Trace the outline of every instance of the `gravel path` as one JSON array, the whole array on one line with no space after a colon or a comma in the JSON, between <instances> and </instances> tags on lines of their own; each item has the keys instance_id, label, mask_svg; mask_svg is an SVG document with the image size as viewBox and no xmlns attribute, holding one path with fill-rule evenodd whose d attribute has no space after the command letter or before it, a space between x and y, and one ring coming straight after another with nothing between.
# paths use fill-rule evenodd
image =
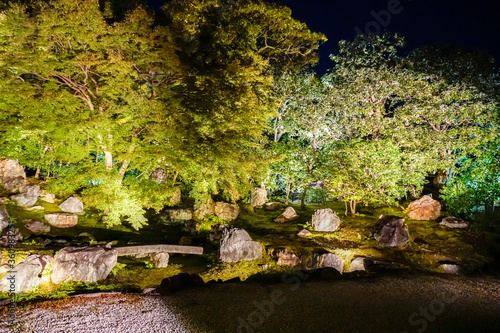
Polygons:
<instances>
[{"instance_id":1,"label":"gravel path","mask_svg":"<svg viewBox=\"0 0 500 333\"><path fill-rule=\"evenodd\" d=\"M409 275L303 282L299 276L286 276L286 282L270 284L246 283L228 283L181 291L166 297L124 295L74 298L69 300L39 303L19 308L17 312L17 320L21 328L20 332L50 333L97 332L101 333L114 332L190 332L197 333L246 332L294 333L371 332L397 333L450 332L500 332L500 280L492 278L481 278L446 276ZM9 332L4 324L0 324L0 332ZM0 317L1 322L5 321L5 312Z\"/></svg>"}]
</instances>

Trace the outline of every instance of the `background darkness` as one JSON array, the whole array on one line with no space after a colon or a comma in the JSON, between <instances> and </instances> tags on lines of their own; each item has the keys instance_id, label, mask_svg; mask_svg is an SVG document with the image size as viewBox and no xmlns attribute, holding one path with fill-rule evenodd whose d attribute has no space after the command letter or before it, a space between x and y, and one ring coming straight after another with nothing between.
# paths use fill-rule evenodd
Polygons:
<instances>
[{"instance_id":1,"label":"background darkness","mask_svg":"<svg viewBox=\"0 0 500 333\"><path fill-rule=\"evenodd\" d=\"M406 51L422 46L437 44L447 44L459 47L480 49L485 51L496 59L498 65L500 58L500 0L399 0L403 9L401 13L393 16L386 28L387 31L402 33L407 39L407 46ZM314 68L320 75L333 65L328 55L338 52L338 41L343 39L352 40L356 34L354 28L358 27L364 31L367 23L375 20L369 12L387 9L389 0L269 0L292 8L292 16L306 23L311 30L324 33L329 39L319 50L321 57L320 63ZM166 0L148 0L153 7L159 8Z\"/></svg>"}]
</instances>

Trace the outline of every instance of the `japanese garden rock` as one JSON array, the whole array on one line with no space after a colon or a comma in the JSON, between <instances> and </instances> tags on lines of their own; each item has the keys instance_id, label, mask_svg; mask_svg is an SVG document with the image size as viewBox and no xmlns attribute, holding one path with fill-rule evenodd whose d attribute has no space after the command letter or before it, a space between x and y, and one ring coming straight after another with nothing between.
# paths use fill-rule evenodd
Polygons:
<instances>
[{"instance_id":1,"label":"japanese garden rock","mask_svg":"<svg viewBox=\"0 0 500 333\"><path fill-rule=\"evenodd\" d=\"M53 270L51 278L53 283L58 284L67 281L96 282L106 278L117 262L117 251L114 249L105 249L101 247L66 247L59 251L54 258Z\"/></svg>"},{"instance_id":2,"label":"japanese garden rock","mask_svg":"<svg viewBox=\"0 0 500 333\"><path fill-rule=\"evenodd\" d=\"M224 202L216 202L215 205L215 212L216 216L225 221L232 221L236 219L239 213L239 206L236 204L232 204Z\"/></svg>"},{"instance_id":3,"label":"japanese garden rock","mask_svg":"<svg viewBox=\"0 0 500 333\"><path fill-rule=\"evenodd\" d=\"M237 262L241 260L245 260L248 261L258 259L262 254L262 247L260 243L253 241L249 235L245 230L237 228L232 229L226 229L221 240L220 247L220 260L223 262Z\"/></svg>"},{"instance_id":4,"label":"japanese garden rock","mask_svg":"<svg viewBox=\"0 0 500 333\"><path fill-rule=\"evenodd\" d=\"M312 233L306 229L303 229L296 235L303 238L306 238L312 235Z\"/></svg>"},{"instance_id":5,"label":"japanese garden rock","mask_svg":"<svg viewBox=\"0 0 500 333\"><path fill-rule=\"evenodd\" d=\"M11 282L13 282L15 292L26 292L38 286L43 280L43 273L46 267L52 262L53 258L48 255L31 254L13 268L11 273L9 273L0 280L0 291L9 291L11 286Z\"/></svg>"},{"instance_id":6,"label":"japanese garden rock","mask_svg":"<svg viewBox=\"0 0 500 333\"><path fill-rule=\"evenodd\" d=\"M380 246L385 247L396 247L405 246L410 240L409 232L408 227L404 222L404 218L400 218L395 216L382 217L382 218L376 226L374 234L375 239L378 241Z\"/></svg>"},{"instance_id":7,"label":"japanese garden rock","mask_svg":"<svg viewBox=\"0 0 500 333\"><path fill-rule=\"evenodd\" d=\"M282 208L283 204L279 202L267 202L269 203L265 203L264 206L265 210L271 211L275 211Z\"/></svg>"},{"instance_id":8,"label":"japanese garden rock","mask_svg":"<svg viewBox=\"0 0 500 333\"><path fill-rule=\"evenodd\" d=\"M287 207L284 212L275 219L275 222L279 223L283 223L292 221L296 220L299 216L296 214L295 210L291 207Z\"/></svg>"},{"instance_id":9,"label":"japanese garden rock","mask_svg":"<svg viewBox=\"0 0 500 333\"><path fill-rule=\"evenodd\" d=\"M26 179L26 174L23 167L19 164L17 160L6 159L2 159L0 162L0 182L7 191L11 192L15 192L19 190L25 183Z\"/></svg>"},{"instance_id":10,"label":"japanese garden rock","mask_svg":"<svg viewBox=\"0 0 500 333\"><path fill-rule=\"evenodd\" d=\"M169 221L177 223L177 222L181 222L188 221L192 219L192 209L169 209L164 212L169 220Z\"/></svg>"},{"instance_id":11,"label":"japanese garden rock","mask_svg":"<svg viewBox=\"0 0 500 333\"><path fill-rule=\"evenodd\" d=\"M365 260L365 258L363 257L359 257L352 260L351 263L349 270L349 272L362 271L366 271Z\"/></svg>"},{"instance_id":12,"label":"japanese garden rock","mask_svg":"<svg viewBox=\"0 0 500 333\"><path fill-rule=\"evenodd\" d=\"M169 206L173 206L179 204L181 201L181 197L182 193L180 188L176 188L174 193L169 199L169 200L167 204Z\"/></svg>"},{"instance_id":13,"label":"japanese garden rock","mask_svg":"<svg viewBox=\"0 0 500 333\"><path fill-rule=\"evenodd\" d=\"M0 275L2 275L9 271L11 269L10 266L11 265L5 264L3 265L1 265L0 268Z\"/></svg>"},{"instance_id":14,"label":"japanese garden rock","mask_svg":"<svg viewBox=\"0 0 500 333\"><path fill-rule=\"evenodd\" d=\"M55 203L55 195L51 193L45 193L45 195L42 191L42 196L39 198L42 200L49 203Z\"/></svg>"},{"instance_id":15,"label":"japanese garden rock","mask_svg":"<svg viewBox=\"0 0 500 333\"><path fill-rule=\"evenodd\" d=\"M198 220L202 220L206 217L214 214L215 212L215 203L209 195L204 202L197 204L194 206L193 217Z\"/></svg>"},{"instance_id":16,"label":"japanese garden rock","mask_svg":"<svg viewBox=\"0 0 500 333\"><path fill-rule=\"evenodd\" d=\"M154 264L156 268L164 268L168 266L169 260L169 254L165 252L158 252L156 253L152 253L149 255L151 260Z\"/></svg>"},{"instance_id":17,"label":"japanese garden rock","mask_svg":"<svg viewBox=\"0 0 500 333\"><path fill-rule=\"evenodd\" d=\"M84 207L82 202L79 198L72 196L67 199L62 203L59 205L60 209L67 213L71 213L75 214L80 215L84 214Z\"/></svg>"},{"instance_id":18,"label":"japanese garden rock","mask_svg":"<svg viewBox=\"0 0 500 333\"><path fill-rule=\"evenodd\" d=\"M279 249L273 251L273 255L277 260L277 265L283 266L281 265L295 266L299 265L301 262L300 258L298 256L291 252L287 249Z\"/></svg>"},{"instance_id":19,"label":"japanese garden rock","mask_svg":"<svg viewBox=\"0 0 500 333\"><path fill-rule=\"evenodd\" d=\"M18 228L14 227L7 227L3 232L1 237L0 238L0 247L6 247L10 245L8 244L15 244L13 245L20 243L23 239L23 237Z\"/></svg>"},{"instance_id":20,"label":"japanese garden rock","mask_svg":"<svg viewBox=\"0 0 500 333\"><path fill-rule=\"evenodd\" d=\"M251 194L250 200L250 204L254 207L261 207L266 203L267 199L267 192L266 187L262 186L254 189Z\"/></svg>"},{"instance_id":21,"label":"japanese garden rock","mask_svg":"<svg viewBox=\"0 0 500 333\"><path fill-rule=\"evenodd\" d=\"M5 204L1 203L0 204L0 233L7 228L10 222L10 218L6 209Z\"/></svg>"},{"instance_id":22,"label":"japanese garden rock","mask_svg":"<svg viewBox=\"0 0 500 333\"><path fill-rule=\"evenodd\" d=\"M459 274L461 271L461 269L459 265L455 263L451 262L449 262L443 261L445 262L441 262L439 268L443 273L452 274Z\"/></svg>"},{"instance_id":23,"label":"japanese garden rock","mask_svg":"<svg viewBox=\"0 0 500 333\"><path fill-rule=\"evenodd\" d=\"M167 173L164 169L160 168L156 168L150 176L149 178L161 184L162 183L164 183L167 179Z\"/></svg>"},{"instance_id":24,"label":"japanese garden rock","mask_svg":"<svg viewBox=\"0 0 500 333\"><path fill-rule=\"evenodd\" d=\"M45 214L45 219L52 225L56 227L63 228L70 228L75 226L78 222L78 216L74 214L68 213L52 213L48 214Z\"/></svg>"},{"instance_id":25,"label":"japanese garden rock","mask_svg":"<svg viewBox=\"0 0 500 333\"><path fill-rule=\"evenodd\" d=\"M450 228L467 228L469 224L465 221L459 218L453 217L446 217L441 220L440 225Z\"/></svg>"},{"instance_id":26,"label":"japanese garden rock","mask_svg":"<svg viewBox=\"0 0 500 333\"><path fill-rule=\"evenodd\" d=\"M20 193L24 194L28 197L36 197L38 198L41 194L39 185L23 185L19 190Z\"/></svg>"},{"instance_id":27,"label":"japanese garden rock","mask_svg":"<svg viewBox=\"0 0 500 333\"><path fill-rule=\"evenodd\" d=\"M339 255L332 253L326 253L320 255L316 257L316 261L315 268L333 268L339 272L343 272L343 259Z\"/></svg>"},{"instance_id":28,"label":"japanese garden rock","mask_svg":"<svg viewBox=\"0 0 500 333\"><path fill-rule=\"evenodd\" d=\"M219 224L217 225L213 225L210 232L209 239L212 241L219 241L223 236L226 230L230 228L229 227L227 224Z\"/></svg>"},{"instance_id":29,"label":"japanese garden rock","mask_svg":"<svg viewBox=\"0 0 500 333\"><path fill-rule=\"evenodd\" d=\"M315 231L328 232L332 232L336 230L339 226L341 222L338 216L329 208L323 209L317 209L312 216L312 225Z\"/></svg>"},{"instance_id":30,"label":"japanese garden rock","mask_svg":"<svg viewBox=\"0 0 500 333\"><path fill-rule=\"evenodd\" d=\"M47 225L40 221L37 221L27 220L25 224L25 227L31 232L35 234L42 234L49 233L51 229L50 226Z\"/></svg>"},{"instance_id":31,"label":"japanese garden rock","mask_svg":"<svg viewBox=\"0 0 500 333\"><path fill-rule=\"evenodd\" d=\"M418 220L435 220L440 216L441 212L441 204L437 201L433 199L429 196L425 195L421 199L414 201L409 205L407 209L408 215L411 219Z\"/></svg>"}]
</instances>

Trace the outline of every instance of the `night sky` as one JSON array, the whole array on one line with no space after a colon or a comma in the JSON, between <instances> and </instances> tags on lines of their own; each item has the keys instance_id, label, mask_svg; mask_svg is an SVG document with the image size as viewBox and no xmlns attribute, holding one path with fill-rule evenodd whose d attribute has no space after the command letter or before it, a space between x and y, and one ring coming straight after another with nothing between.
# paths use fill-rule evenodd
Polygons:
<instances>
[{"instance_id":1,"label":"night sky","mask_svg":"<svg viewBox=\"0 0 500 333\"><path fill-rule=\"evenodd\" d=\"M479 49L486 51L500 63L500 0L399 0L399 5L394 12L400 12L392 15L389 20L382 15L383 22L388 22L384 30L401 33L407 38L407 51L424 45L447 44L459 47ZM321 46L319 51L321 55L320 63L314 68L318 73L322 74L333 65L328 55L338 52L338 41L343 39L352 40L356 34L356 27L365 32L367 24L375 31L376 26L372 22L377 22L370 12L379 13L388 9L390 3L398 0L271 0L274 2L286 5L292 9L292 16L304 22L314 31L322 32L328 37L329 41ZM151 4L158 8L160 3L164 3L164 0L150 0Z\"/></svg>"}]
</instances>

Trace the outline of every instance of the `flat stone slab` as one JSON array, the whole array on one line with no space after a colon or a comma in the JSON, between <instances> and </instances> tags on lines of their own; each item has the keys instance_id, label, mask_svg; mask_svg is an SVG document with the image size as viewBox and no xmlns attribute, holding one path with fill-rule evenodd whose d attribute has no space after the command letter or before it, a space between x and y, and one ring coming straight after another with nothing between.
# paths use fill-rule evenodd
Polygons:
<instances>
[{"instance_id":1,"label":"flat stone slab","mask_svg":"<svg viewBox=\"0 0 500 333\"><path fill-rule=\"evenodd\" d=\"M162 253L162 252L171 254L174 253L188 254L203 255L203 247L188 246L176 245L158 244L156 245L140 245L136 246L116 247L118 257L119 256L124 256L131 255L129 256L146 255L152 253Z\"/></svg>"}]
</instances>

